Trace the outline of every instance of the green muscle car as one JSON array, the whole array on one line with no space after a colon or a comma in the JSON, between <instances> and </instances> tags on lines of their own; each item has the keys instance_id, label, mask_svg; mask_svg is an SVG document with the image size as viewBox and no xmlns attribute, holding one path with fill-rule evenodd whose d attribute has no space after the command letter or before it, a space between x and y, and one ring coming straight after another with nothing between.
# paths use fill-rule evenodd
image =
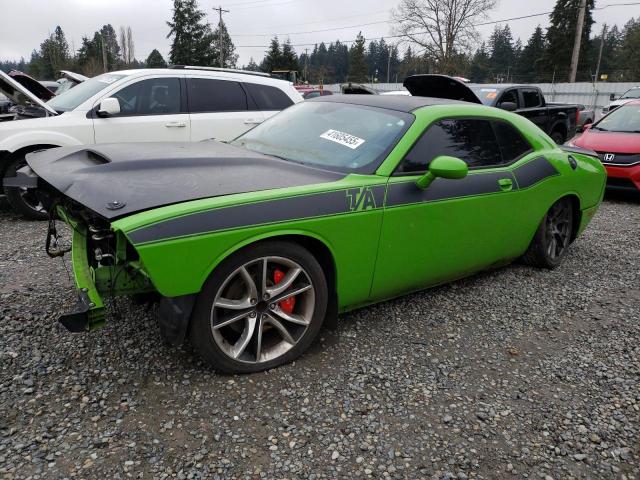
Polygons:
<instances>
[{"instance_id":1,"label":"green muscle car","mask_svg":"<svg viewBox=\"0 0 640 480\"><path fill-rule=\"evenodd\" d=\"M207 363L224 372L255 372L294 360L312 343L324 321L334 322L339 313L453 280L521 258L531 265L552 269L560 263L568 247L586 227L602 200L606 175L594 152L560 148L529 120L507 111L459 101L424 97L345 95L322 97L289 108L230 143L96 145L53 149L31 154L19 176L26 186L37 186L51 212L46 250L53 256L64 254L56 240L55 219L65 220L73 229L71 254L79 298L77 307L59 319L71 331L93 330L105 322L105 297L153 292L160 295L159 324L165 338L176 344L188 337Z\"/></svg>"}]
</instances>

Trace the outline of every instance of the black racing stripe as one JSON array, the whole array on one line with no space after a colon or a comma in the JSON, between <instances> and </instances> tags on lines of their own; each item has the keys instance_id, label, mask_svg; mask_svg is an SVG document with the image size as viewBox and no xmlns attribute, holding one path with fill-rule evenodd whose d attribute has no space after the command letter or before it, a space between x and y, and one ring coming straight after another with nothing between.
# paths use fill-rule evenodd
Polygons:
<instances>
[{"instance_id":1,"label":"black racing stripe","mask_svg":"<svg viewBox=\"0 0 640 480\"><path fill-rule=\"evenodd\" d=\"M522 189L530 187L547 178L559 174L556 168L544 157L538 157L533 160L515 169L514 174L518 184L518 188Z\"/></svg>"},{"instance_id":2,"label":"black racing stripe","mask_svg":"<svg viewBox=\"0 0 640 480\"><path fill-rule=\"evenodd\" d=\"M136 244L236 228L308 218L381 208L384 201L385 185L370 187L371 196L367 197L366 193L367 187L305 195L265 201L215 209L174 218L134 230L129 235L132 242ZM374 202L370 201L372 195Z\"/></svg>"},{"instance_id":3,"label":"black racing stripe","mask_svg":"<svg viewBox=\"0 0 640 480\"><path fill-rule=\"evenodd\" d=\"M426 189L420 189L413 182L390 184L387 195L386 207L389 207L461 197L501 192L498 180L508 178L513 181L513 175L509 172L491 172L471 174L462 179L451 180L438 178Z\"/></svg>"}]
</instances>

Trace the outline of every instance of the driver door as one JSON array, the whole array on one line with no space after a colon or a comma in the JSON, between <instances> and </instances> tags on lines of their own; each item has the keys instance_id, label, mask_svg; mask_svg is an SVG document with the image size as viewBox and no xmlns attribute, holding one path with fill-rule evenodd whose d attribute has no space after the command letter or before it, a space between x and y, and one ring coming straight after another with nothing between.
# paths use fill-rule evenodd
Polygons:
<instances>
[{"instance_id":1,"label":"driver door","mask_svg":"<svg viewBox=\"0 0 640 480\"><path fill-rule=\"evenodd\" d=\"M388 185L381 237L372 290L372 299L388 298L458 278L517 257L528 240L523 235L528 229L522 228L519 207L521 197L510 164L534 151L511 124L480 118L452 118L437 121L430 125L398 166ZM453 180L438 178L427 188L421 189L414 183L426 171L431 160L442 155L452 156L465 160L470 170L466 178ZM511 146L498 143L496 134Z\"/></svg>"},{"instance_id":2,"label":"driver door","mask_svg":"<svg viewBox=\"0 0 640 480\"><path fill-rule=\"evenodd\" d=\"M121 113L104 118L99 117L95 112L99 107L99 101L94 108L93 119L95 143L148 142L190 142L190 118L183 105L181 90L182 84L181 79L176 76L159 76L161 77L138 79L109 96L118 99Z\"/></svg>"}]
</instances>

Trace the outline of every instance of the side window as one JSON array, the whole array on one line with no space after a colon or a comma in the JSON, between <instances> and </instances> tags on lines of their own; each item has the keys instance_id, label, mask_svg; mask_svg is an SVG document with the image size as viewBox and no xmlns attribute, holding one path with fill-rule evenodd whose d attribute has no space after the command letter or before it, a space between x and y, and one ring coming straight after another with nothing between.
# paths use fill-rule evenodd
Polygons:
<instances>
[{"instance_id":1,"label":"side window","mask_svg":"<svg viewBox=\"0 0 640 480\"><path fill-rule=\"evenodd\" d=\"M524 103L524 108L533 108L541 106L542 104L541 98L539 92L536 90L529 89L527 90L523 90L522 92Z\"/></svg>"},{"instance_id":2,"label":"side window","mask_svg":"<svg viewBox=\"0 0 640 480\"><path fill-rule=\"evenodd\" d=\"M217 112L234 111L247 111L247 97L242 87L238 82L212 79L192 78L187 80L188 89L189 109L191 113Z\"/></svg>"},{"instance_id":3,"label":"side window","mask_svg":"<svg viewBox=\"0 0 640 480\"><path fill-rule=\"evenodd\" d=\"M533 150L530 144L522 136L518 130L508 123L497 121L493 123L495 134L496 135L504 163L510 163L525 155Z\"/></svg>"},{"instance_id":4,"label":"side window","mask_svg":"<svg viewBox=\"0 0 640 480\"><path fill-rule=\"evenodd\" d=\"M506 103L513 103L517 106L518 105L518 101L517 90L509 90L505 92L504 92L501 97L497 105L499 109L501 104Z\"/></svg>"},{"instance_id":5,"label":"side window","mask_svg":"<svg viewBox=\"0 0 640 480\"><path fill-rule=\"evenodd\" d=\"M126 87L117 92L113 96L119 100L121 112L118 116L157 115L180 113L180 82L178 78L155 78L140 81Z\"/></svg>"},{"instance_id":6,"label":"side window","mask_svg":"<svg viewBox=\"0 0 640 480\"><path fill-rule=\"evenodd\" d=\"M255 102L259 110L265 111L282 110L295 103L283 91L275 87L265 85L249 83L245 83L243 84Z\"/></svg>"},{"instance_id":7,"label":"side window","mask_svg":"<svg viewBox=\"0 0 640 480\"><path fill-rule=\"evenodd\" d=\"M430 162L435 158L442 155L452 156L462 159L472 168L495 166L503 163L502 156L490 121L479 119L447 119L438 121L429 127L403 160L398 168L398 172L403 173L421 172L426 171Z\"/></svg>"}]
</instances>

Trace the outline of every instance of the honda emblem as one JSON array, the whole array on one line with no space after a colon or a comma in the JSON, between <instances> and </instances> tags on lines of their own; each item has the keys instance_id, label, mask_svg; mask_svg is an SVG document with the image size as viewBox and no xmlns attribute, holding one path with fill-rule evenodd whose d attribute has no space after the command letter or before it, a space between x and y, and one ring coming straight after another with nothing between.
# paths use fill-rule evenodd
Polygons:
<instances>
[{"instance_id":1,"label":"honda emblem","mask_svg":"<svg viewBox=\"0 0 640 480\"><path fill-rule=\"evenodd\" d=\"M604 155L604 161L607 162L612 162L615 158L615 154L611 153L608 153Z\"/></svg>"}]
</instances>

